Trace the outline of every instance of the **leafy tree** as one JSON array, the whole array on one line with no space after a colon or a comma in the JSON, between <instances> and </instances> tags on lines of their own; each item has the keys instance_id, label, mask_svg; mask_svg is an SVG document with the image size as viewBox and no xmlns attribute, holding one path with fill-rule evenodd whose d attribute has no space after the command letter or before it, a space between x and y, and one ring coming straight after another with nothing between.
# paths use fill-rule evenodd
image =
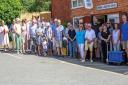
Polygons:
<instances>
[{"instance_id":1,"label":"leafy tree","mask_svg":"<svg viewBox=\"0 0 128 85\"><path fill-rule=\"evenodd\" d=\"M22 10L22 6L20 0L0 0L0 19L1 19L8 23L13 19L20 16L20 14Z\"/></svg>"},{"instance_id":2,"label":"leafy tree","mask_svg":"<svg viewBox=\"0 0 128 85\"><path fill-rule=\"evenodd\" d=\"M34 4L36 0L21 0L21 2L23 6L24 11L29 11L30 7Z\"/></svg>"},{"instance_id":3,"label":"leafy tree","mask_svg":"<svg viewBox=\"0 0 128 85\"><path fill-rule=\"evenodd\" d=\"M51 0L35 0L35 4L34 2L32 6L31 4L31 7L29 9L30 12L37 12L46 11L50 11L51 7Z\"/></svg>"}]
</instances>

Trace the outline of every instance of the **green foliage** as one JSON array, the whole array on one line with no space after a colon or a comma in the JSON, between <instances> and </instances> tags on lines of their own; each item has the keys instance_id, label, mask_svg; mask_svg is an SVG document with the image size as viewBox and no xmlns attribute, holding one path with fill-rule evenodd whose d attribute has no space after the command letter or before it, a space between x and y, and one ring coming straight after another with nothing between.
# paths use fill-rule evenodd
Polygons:
<instances>
[{"instance_id":1,"label":"green foliage","mask_svg":"<svg viewBox=\"0 0 128 85\"><path fill-rule=\"evenodd\" d=\"M63 23L61 24L65 27L63 28L67 28L67 23L69 22L66 21Z\"/></svg>"},{"instance_id":2,"label":"green foliage","mask_svg":"<svg viewBox=\"0 0 128 85\"><path fill-rule=\"evenodd\" d=\"M51 0L0 0L0 19L1 19L8 23L13 19L20 16L21 12L26 11L30 12L34 12L49 11L51 8Z\"/></svg>"},{"instance_id":3,"label":"green foliage","mask_svg":"<svg viewBox=\"0 0 128 85\"><path fill-rule=\"evenodd\" d=\"M24 11L28 11L31 7L33 4L34 2L35 4L35 0L21 0L22 6L23 4L23 9Z\"/></svg>"},{"instance_id":4,"label":"green foliage","mask_svg":"<svg viewBox=\"0 0 128 85\"><path fill-rule=\"evenodd\" d=\"M30 7L28 11L31 12L37 12L46 11L50 11L51 9L51 1L49 0L36 0Z\"/></svg>"},{"instance_id":5,"label":"green foliage","mask_svg":"<svg viewBox=\"0 0 128 85\"><path fill-rule=\"evenodd\" d=\"M19 16L20 16L21 10L22 10L22 6L20 0L0 0L0 19L1 19L8 23L13 19Z\"/></svg>"}]
</instances>

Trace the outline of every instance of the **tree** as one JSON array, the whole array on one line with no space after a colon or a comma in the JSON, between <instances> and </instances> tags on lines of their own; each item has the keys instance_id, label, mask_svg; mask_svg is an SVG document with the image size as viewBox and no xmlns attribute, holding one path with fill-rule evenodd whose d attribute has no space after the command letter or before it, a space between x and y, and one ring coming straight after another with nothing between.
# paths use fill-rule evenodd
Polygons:
<instances>
[{"instance_id":1,"label":"tree","mask_svg":"<svg viewBox=\"0 0 128 85\"><path fill-rule=\"evenodd\" d=\"M0 0L0 19L1 19L8 23L13 19L20 16L22 10L22 6L20 0Z\"/></svg>"},{"instance_id":2,"label":"tree","mask_svg":"<svg viewBox=\"0 0 128 85\"><path fill-rule=\"evenodd\" d=\"M51 0L35 0L35 4L34 2L32 6L31 4L31 7L29 9L30 12L37 12L46 11L50 11L51 7Z\"/></svg>"},{"instance_id":3,"label":"tree","mask_svg":"<svg viewBox=\"0 0 128 85\"><path fill-rule=\"evenodd\" d=\"M29 11L30 7L35 3L35 0L21 0L21 2L23 6L23 10L25 11Z\"/></svg>"}]
</instances>

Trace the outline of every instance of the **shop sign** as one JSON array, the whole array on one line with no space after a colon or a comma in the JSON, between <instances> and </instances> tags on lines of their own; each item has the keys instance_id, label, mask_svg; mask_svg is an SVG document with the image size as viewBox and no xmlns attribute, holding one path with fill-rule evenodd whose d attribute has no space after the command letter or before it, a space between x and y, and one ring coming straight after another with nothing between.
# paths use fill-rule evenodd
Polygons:
<instances>
[{"instance_id":1,"label":"shop sign","mask_svg":"<svg viewBox=\"0 0 128 85\"><path fill-rule=\"evenodd\" d=\"M108 9L117 8L118 6L118 4L116 3L112 3L108 4L102 5L97 6L97 10L104 10Z\"/></svg>"}]
</instances>

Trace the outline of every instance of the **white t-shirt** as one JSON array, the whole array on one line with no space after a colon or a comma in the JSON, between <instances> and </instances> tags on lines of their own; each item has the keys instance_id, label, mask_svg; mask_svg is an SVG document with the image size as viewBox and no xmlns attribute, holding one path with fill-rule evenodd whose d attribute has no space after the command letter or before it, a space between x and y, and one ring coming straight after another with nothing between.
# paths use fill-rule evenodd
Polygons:
<instances>
[{"instance_id":1,"label":"white t-shirt","mask_svg":"<svg viewBox=\"0 0 128 85\"><path fill-rule=\"evenodd\" d=\"M96 38L95 32L92 28L91 30L86 30L85 36L85 40L86 39L92 40Z\"/></svg>"},{"instance_id":2,"label":"white t-shirt","mask_svg":"<svg viewBox=\"0 0 128 85\"><path fill-rule=\"evenodd\" d=\"M17 34L21 34L21 24L15 24L15 30Z\"/></svg>"}]
</instances>

